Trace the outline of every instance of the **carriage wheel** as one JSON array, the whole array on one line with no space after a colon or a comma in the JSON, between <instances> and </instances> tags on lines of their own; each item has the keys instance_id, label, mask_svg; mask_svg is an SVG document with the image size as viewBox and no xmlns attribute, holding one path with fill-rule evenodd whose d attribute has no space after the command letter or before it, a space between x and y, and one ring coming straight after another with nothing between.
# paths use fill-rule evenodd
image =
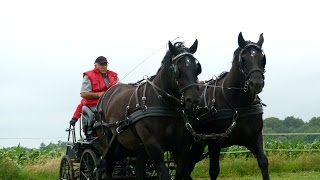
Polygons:
<instances>
[{"instance_id":1,"label":"carriage wheel","mask_svg":"<svg viewBox=\"0 0 320 180\"><path fill-rule=\"evenodd\" d=\"M64 155L60 163L59 179L62 180L75 180L73 165L72 161L71 160L68 155Z\"/></svg>"},{"instance_id":2,"label":"carriage wheel","mask_svg":"<svg viewBox=\"0 0 320 180\"><path fill-rule=\"evenodd\" d=\"M98 171L94 172L94 171L97 166L97 162L98 162L96 155L92 150L88 149L86 149L83 153L81 157L80 164L80 180L97 180L100 178L99 173Z\"/></svg>"}]
</instances>

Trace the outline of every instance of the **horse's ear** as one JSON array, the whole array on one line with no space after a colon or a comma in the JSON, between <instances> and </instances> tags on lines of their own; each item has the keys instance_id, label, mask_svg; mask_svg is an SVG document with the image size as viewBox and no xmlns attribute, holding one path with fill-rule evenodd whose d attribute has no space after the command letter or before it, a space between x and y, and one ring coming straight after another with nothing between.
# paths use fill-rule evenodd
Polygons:
<instances>
[{"instance_id":1,"label":"horse's ear","mask_svg":"<svg viewBox=\"0 0 320 180\"><path fill-rule=\"evenodd\" d=\"M261 48L264 41L263 33L261 33L259 38L259 42L258 40L257 45L259 45Z\"/></svg>"},{"instance_id":2,"label":"horse's ear","mask_svg":"<svg viewBox=\"0 0 320 180\"><path fill-rule=\"evenodd\" d=\"M192 46L189 48L190 52L190 53L194 54L196 52L198 45L198 40L196 39Z\"/></svg>"},{"instance_id":3,"label":"horse's ear","mask_svg":"<svg viewBox=\"0 0 320 180\"><path fill-rule=\"evenodd\" d=\"M244 48L246 44L246 42L243 37L241 32L240 31L238 38L238 43L239 47Z\"/></svg>"},{"instance_id":4,"label":"horse's ear","mask_svg":"<svg viewBox=\"0 0 320 180\"><path fill-rule=\"evenodd\" d=\"M169 50L172 54L177 55L178 54L175 48L171 42L170 40L168 43L169 49Z\"/></svg>"}]
</instances>

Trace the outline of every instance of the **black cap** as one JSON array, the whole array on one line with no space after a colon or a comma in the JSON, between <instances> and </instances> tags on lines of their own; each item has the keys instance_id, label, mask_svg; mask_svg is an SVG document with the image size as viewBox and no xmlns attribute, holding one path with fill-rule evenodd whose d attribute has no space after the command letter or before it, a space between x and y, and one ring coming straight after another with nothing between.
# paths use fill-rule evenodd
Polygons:
<instances>
[{"instance_id":1,"label":"black cap","mask_svg":"<svg viewBox=\"0 0 320 180\"><path fill-rule=\"evenodd\" d=\"M106 63L107 65L108 63L107 58L106 58L103 56L99 56L95 61L95 63L102 64Z\"/></svg>"}]
</instances>

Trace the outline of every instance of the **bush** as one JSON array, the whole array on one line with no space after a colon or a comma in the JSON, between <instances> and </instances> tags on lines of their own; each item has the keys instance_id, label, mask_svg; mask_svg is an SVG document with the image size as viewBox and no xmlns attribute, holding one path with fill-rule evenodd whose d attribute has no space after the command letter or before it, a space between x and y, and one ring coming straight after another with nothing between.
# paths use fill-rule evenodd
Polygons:
<instances>
[{"instance_id":1,"label":"bush","mask_svg":"<svg viewBox=\"0 0 320 180\"><path fill-rule=\"evenodd\" d=\"M19 165L10 160L6 159L0 159L0 179L7 180L16 180L19 176L20 178L21 167L20 169Z\"/></svg>"}]
</instances>

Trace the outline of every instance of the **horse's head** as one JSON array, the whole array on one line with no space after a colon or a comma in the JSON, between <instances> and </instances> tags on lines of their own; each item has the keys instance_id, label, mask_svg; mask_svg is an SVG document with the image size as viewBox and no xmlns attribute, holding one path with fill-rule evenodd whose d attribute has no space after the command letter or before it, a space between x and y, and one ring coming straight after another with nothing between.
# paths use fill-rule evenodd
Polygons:
<instances>
[{"instance_id":1,"label":"horse's head","mask_svg":"<svg viewBox=\"0 0 320 180\"><path fill-rule=\"evenodd\" d=\"M245 89L249 87L249 91L255 94L257 94L261 92L264 86L264 75L265 71L266 59L265 55L262 49L262 45L264 41L263 35L261 32L259 39L260 40L256 43L249 41L245 41L243 37L241 32L240 31L238 38L238 43L239 47L236 51L235 53L234 62L237 63L240 70L244 76L245 78Z\"/></svg>"},{"instance_id":2,"label":"horse's head","mask_svg":"<svg viewBox=\"0 0 320 180\"><path fill-rule=\"evenodd\" d=\"M170 74L172 86L176 88L179 93L181 97L182 103L184 103L186 108L190 109L197 105L199 100L199 90L197 85L198 77L197 77L201 72L201 66L197 59L192 55L197 51L198 41L196 40L190 48L185 47L183 42L177 42L173 45L170 41L168 42L169 48L170 60L169 64Z\"/></svg>"}]
</instances>

